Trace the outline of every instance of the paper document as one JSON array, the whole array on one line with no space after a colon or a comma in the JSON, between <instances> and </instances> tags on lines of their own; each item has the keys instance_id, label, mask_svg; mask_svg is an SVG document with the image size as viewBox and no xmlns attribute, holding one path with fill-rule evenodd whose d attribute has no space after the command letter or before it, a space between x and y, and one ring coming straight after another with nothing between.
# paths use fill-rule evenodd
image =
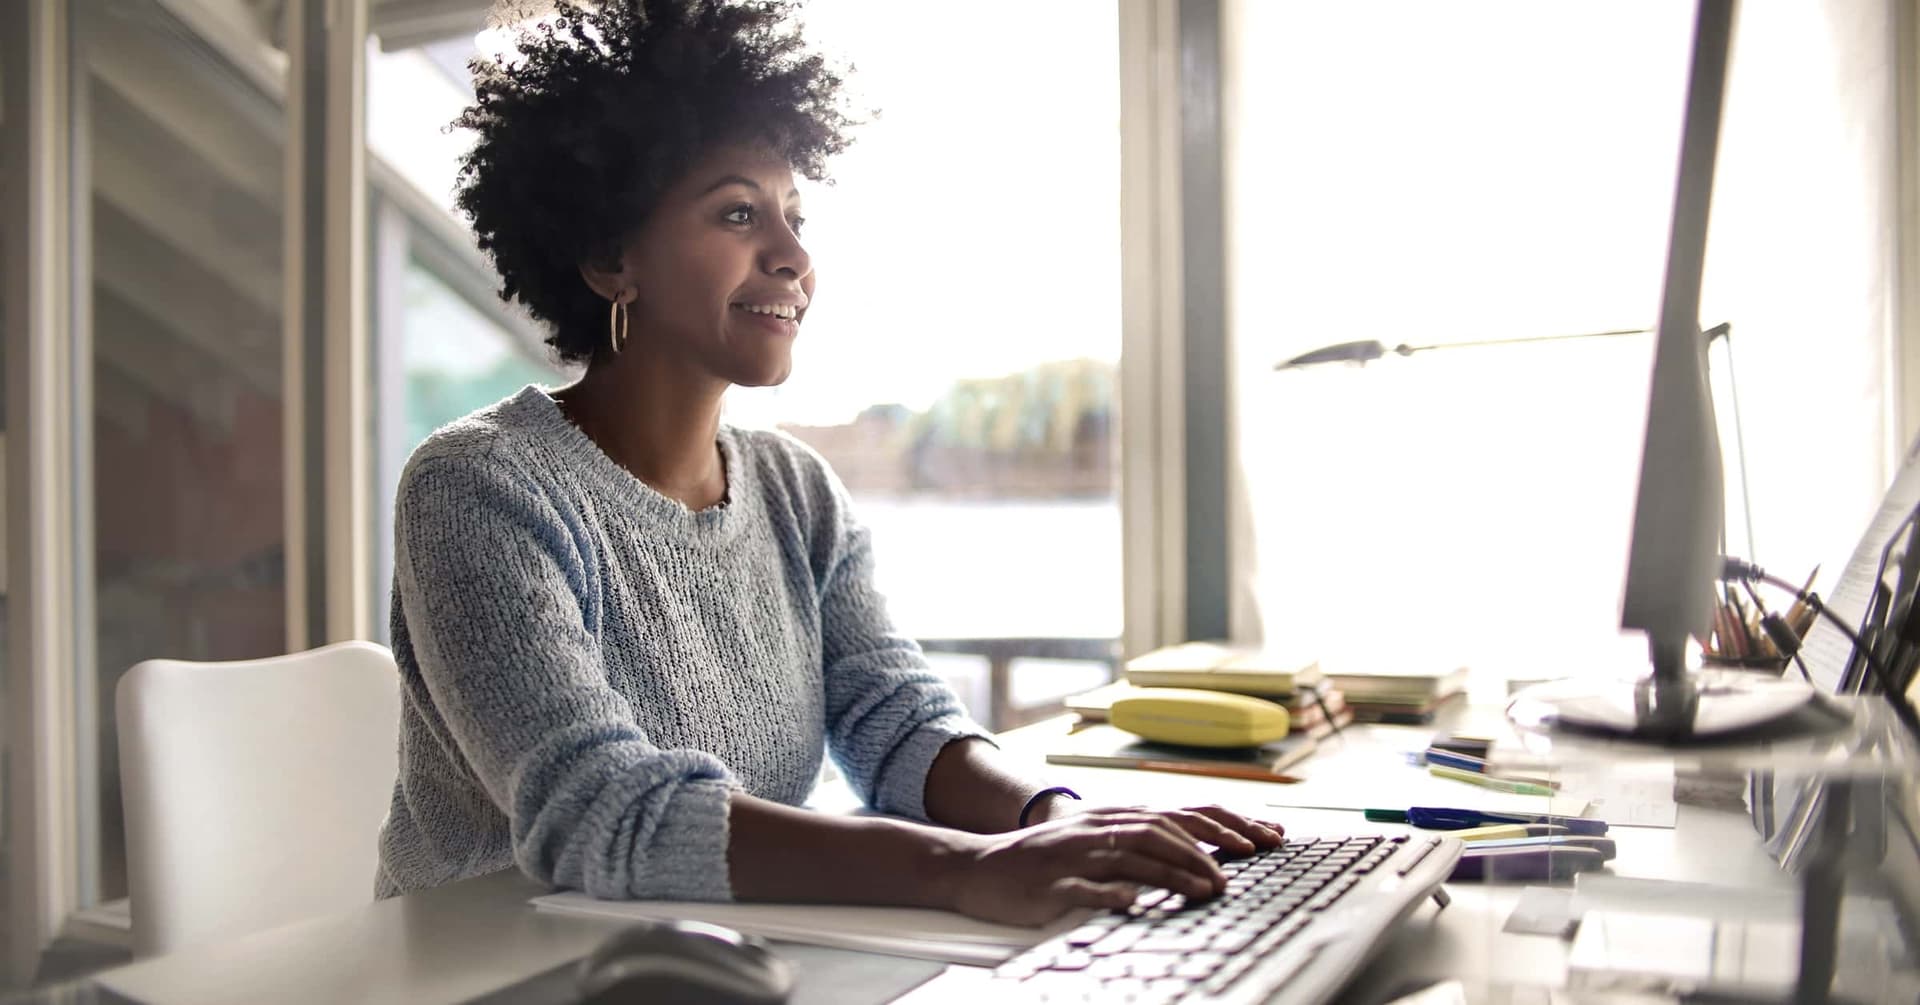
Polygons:
<instances>
[{"instance_id":1,"label":"paper document","mask_svg":"<svg viewBox=\"0 0 1920 1005\"><path fill-rule=\"evenodd\" d=\"M983 922L951 912L918 908L796 904L752 904L664 901L613 901L596 899L579 892L561 892L533 898L530 902L540 910L625 921L662 920L691 920L715 924L770 939L956 963L992 966L1054 935L1075 927L1093 912L1089 910L1072 911L1049 926L1032 928Z\"/></svg>"},{"instance_id":2,"label":"paper document","mask_svg":"<svg viewBox=\"0 0 1920 1005\"><path fill-rule=\"evenodd\" d=\"M1271 787L1262 793L1268 806L1360 810L1370 808L1404 809L1410 806L1441 806L1490 812L1547 813L1576 816L1585 815L1589 805L1585 795L1564 794L1550 797L1512 793L1433 776L1425 768L1409 764L1404 751L1384 743L1368 743L1357 735L1351 745L1338 756L1310 759L1295 770L1305 778L1297 784Z\"/></svg>"}]
</instances>

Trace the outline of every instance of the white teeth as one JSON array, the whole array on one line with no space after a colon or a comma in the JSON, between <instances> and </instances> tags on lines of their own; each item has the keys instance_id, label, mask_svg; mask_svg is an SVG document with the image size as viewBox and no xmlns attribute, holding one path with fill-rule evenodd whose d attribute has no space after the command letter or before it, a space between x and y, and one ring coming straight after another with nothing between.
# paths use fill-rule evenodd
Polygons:
<instances>
[{"instance_id":1,"label":"white teeth","mask_svg":"<svg viewBox=\"0 0 1920 1005\"><path fill-rule=\"evenodd\" d=\"M797 318L797 308L789 305L760 305L740 304L735 306L750 312L772 316L788 320L793 320Z\"/></svg>"}]
</instances>

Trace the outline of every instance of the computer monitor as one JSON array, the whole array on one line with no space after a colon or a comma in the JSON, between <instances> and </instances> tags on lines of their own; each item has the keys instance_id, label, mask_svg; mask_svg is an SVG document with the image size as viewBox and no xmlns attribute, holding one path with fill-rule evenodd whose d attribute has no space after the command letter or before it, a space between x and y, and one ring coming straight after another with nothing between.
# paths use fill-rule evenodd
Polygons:
<instances>
[{"instance_id":1,"label":"computer monitor","mask_svg":"<svg viewBox=\"0 0 1920 1005\"><path fill-rule=\"evenodd\" d=\"M1707 345L1699 320L1700 289L1734 8L1734 0L1700 0L1697 12L1669 244L1657 330L1640 477L1620 625L1647 634L1651 666L1617 678L1552 681L1517 695L1508 712L1518 721L1665 739L1729 732L1754 727L1795 712L1812 698L1812 690L1796 681L1772 680L1739 673L1690 674L1686 659L1688 638L1706 636L1712 626L1724 514L1722 459L1707 371Z\"/></svg>"}]
</instances>

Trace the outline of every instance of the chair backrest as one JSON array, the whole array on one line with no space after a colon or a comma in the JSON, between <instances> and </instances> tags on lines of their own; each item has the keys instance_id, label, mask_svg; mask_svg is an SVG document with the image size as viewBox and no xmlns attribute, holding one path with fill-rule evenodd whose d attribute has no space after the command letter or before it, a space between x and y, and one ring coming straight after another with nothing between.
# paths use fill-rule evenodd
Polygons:
<instances>
[{"instance_id":1,"label":"chair backrest","mask_svg":"<svg viewBox=\"0 0 1920 1005\"><path fill-rule=\"evenodd\" d=\"M117 711L134 953L142 957L192 943L259 930L371 902L377 859L377 832L389 808L396 773L399 702L398 672L390 650L367 642L346 642L285 656L220 664L151 659L134 666L117 684Z\"/></svg>"}]
</instances>

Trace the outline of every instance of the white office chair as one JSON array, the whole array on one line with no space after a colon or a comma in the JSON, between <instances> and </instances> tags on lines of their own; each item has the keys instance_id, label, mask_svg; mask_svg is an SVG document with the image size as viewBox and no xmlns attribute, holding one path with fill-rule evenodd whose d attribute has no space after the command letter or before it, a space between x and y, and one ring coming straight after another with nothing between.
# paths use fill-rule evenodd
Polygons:
<instances>
[{"instance_id":1,"label":"white office chair","mask_svg":"<svg viewBox=\"0 0 1920 1005\"><path fill-rule=\"evenodd\" d=\"M399 679L391 651L367 642L345 642L283 657L221 663L149 660L132 667L117 685L117 711L134 953L144 957L187 944L258 930L370 903L377 861L377 832L389 808L397 761Z\"/></svg>"}]
</instances>

